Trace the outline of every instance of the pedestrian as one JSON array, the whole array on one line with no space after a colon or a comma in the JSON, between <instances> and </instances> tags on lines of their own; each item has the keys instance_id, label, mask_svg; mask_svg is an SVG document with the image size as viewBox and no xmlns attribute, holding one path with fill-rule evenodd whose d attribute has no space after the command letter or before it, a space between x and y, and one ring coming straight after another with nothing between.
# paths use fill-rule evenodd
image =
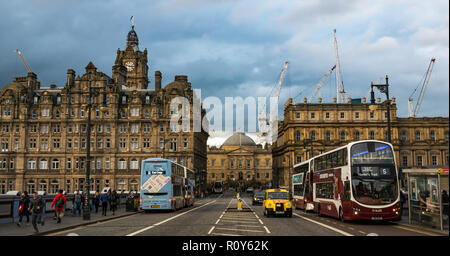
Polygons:
<instances>
[{"instance_id":1,"label":"pedestrian","mask_svg":"<svg viewBox=\"0 0 450 256\"><path fill-rule=\"evenodd\" d=\"M98 191L97 191L94 196L92 200L92 202L95 207L95 212L98 213L98 210L100 202L100 196Z\"/></svg>"},{"instance_id":2,"label":"pedestrian","mask_svg":"<svg viewBox=\"0 0 450 256\"><path fill-rule=\"evenodd\" d=\"M107 205L110 197L109 198L109 193L102 193L100 196L100 200L102 204L102 215L105 216L106 216L107 209Z\"/></svg>"},{"instance_id":3,"label":"pedestrian","mask_svg":"<svg viewBox=\"0 0 450 256\"><path fill-rule=\"evenodd\" d=\"M446 190L442 190L442 196L441 194L442 199L441 200L443 208L442 212L443 216L443 220L444 224L448 225L449 216L448 218L449 212L449 198L448 194Z\"/></svg>"},{"instance_id":4,"label":"pedestrian","mask_svg":"<svg viewBox=\"0 0 450 256\"><path fill-rule=\"evenodd\" d=\"M75 190L75 194L73 200L73 215L75 216L77 213L78 211L78 215L81 216L81 209L82 197L77 190L76 192Z\"/></svg>"},{"instance_id":5,"label":"pedestrian","mask_svg":"<svg viewBox=\"0 0 450 256\"><path fill-rule=\"evenodd\" d=\"M44 221L42 219L43 210L45 206L45 203L42 197L38 195L37 191L33 192L33 197L30 201L30 208L28 209L32 214L32 224L34 229L36 233L40 231L38 229L37 227L37 223L44 225Z\"/></svg>"},{"instance_id":6,"label":"pedestrian","mask_svg":"<svg viewBox=\"0 0 450 256\"><path fill-rule=\"evenodd\" d=\"M400 216L402 216L404 206L403 206L406 200L404 193L403 194L402 190L400 190Z\"/></svg>"},{"instance_id":7,"label":"pedestrian","mask_svg":"<svg viewBox=\"0 0 450 256\"><path fill-rule=\"evenodd\" d=\"M117 210L118 199L118 195L116 191L114 190L112 190L110 198L110 205L112 213L112 215L115 215L115 211Z\"/></svg>"},{"instance_id":8,"label":"pedestrian","mask_svg":"<svg viewBox=\"0 0 450 256\"><path fill-rule=\"evenodd\" d=\"M19 227L23 224L22 223L23 216L26 216L27 220L27 223L29 223L29 205L30 201L27 190L26 192L25 190L24 192L22 192L21 198L19 201L19 211L18 209L19 215L19 220L17 224Z\"/></svg>"},{"instance_id":9,"label":"pedestrian","mask_svg":"<svg viewBox=\"0 0 450 256\"><path fill-rule=\"evenodd\" d=\"M55 197L52 202L51 207L55 206L55 208L57 219L57 223L61 223L61 220L64 215L64 206L67 200L65 196L63 195L63 191L62 188L59 192Z\"/></svg>"}]
</instances>

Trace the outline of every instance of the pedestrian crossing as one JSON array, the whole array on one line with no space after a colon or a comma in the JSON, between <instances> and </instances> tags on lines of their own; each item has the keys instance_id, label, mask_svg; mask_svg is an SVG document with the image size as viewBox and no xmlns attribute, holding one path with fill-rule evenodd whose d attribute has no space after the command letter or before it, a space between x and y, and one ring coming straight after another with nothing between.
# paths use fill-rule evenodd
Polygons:
<instances>
[{"instance_id":1,"label":"pedestrian crossing","mask_svg":"<svg viewBox=\"0 0 450 256\"><path fill-rule=\"evenodd\" d=\"M209 230L208 235L213 236L263 236L271 233L269 230L264 224L257 214L249 207L247 207L245 201L241 211L237 209L238 199L234 198L230 200L230 201L227 207L216 221L213 227Z\"/></svg>"}]
</instances>

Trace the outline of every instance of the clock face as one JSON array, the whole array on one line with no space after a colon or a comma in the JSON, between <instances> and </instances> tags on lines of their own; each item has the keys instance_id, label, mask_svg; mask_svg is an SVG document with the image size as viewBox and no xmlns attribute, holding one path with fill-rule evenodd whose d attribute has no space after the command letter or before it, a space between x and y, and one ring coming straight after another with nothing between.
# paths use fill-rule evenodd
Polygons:
<instances>
[{"instance_id":1,"label":"clock face","mask_svg":"<svg viewBox=\"0 0 450 256\"><path fill-rule=\"evenodd\" d=\"M128 71L132 71L134 68L134 63L130 61L129 61L125 63L125 65Z\"/></svg>"}]
</instances>

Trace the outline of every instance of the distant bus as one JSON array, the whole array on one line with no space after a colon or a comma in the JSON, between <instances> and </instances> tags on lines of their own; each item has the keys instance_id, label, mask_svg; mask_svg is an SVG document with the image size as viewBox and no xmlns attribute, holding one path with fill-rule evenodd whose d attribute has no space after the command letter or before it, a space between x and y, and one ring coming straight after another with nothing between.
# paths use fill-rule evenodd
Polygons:
<instances>
[{"instance_id":1,"label":"distant bus","mask_svg":"<svg viewBox=\"0 0 450 256\"><path fill-rule=\"evenodd\" d=\"M168 159L156 158L142 160L140 186L140 207L144 210L177 210L186 206L190 206L194 204L194 194L193 190L195 185L194 172L186 167L178 164Z\"/></svg>"},{"instance_id":2,"label":"distant bus","mask_svg":"<svg viewBox=\"0 0 450 256\"><path fill-rule=\"evenodd\" d=\"M310 166L311 160L309 160L296 164L294 167L294 173L292 181L292 185L293 205L295 209L301 209L306 211L309 210L314 210L313 198L312 197L310 180L311 180L310 170Z\"/></svg>"},{"instance_id":3,"label":"distant bus","mask_svg":"<svg viewBox=\"0 0 450 256\"><path fill-rule=\"evenodd\" d=\"M293 185L293 190L295 205L307 209L311 208L320 215L326 215L345 220L400 220L400 196L397 167L392 145L386 142L373 140L352 142L347 145L314 157L294 166ZM309 178L312 184L302 180L301 176ZM304 206L302 207L302 195Z\"/></svg>"},{"instance_id":4,"label":"distant bus","mask_svg":"<svg viewBox=\"0 0 450 256\"><path fill-rule=\"evenodd\" d=\"M215 181L213 185L213 193L219 194L223 193L223 181Z\"/></svg>"}]
</instances>

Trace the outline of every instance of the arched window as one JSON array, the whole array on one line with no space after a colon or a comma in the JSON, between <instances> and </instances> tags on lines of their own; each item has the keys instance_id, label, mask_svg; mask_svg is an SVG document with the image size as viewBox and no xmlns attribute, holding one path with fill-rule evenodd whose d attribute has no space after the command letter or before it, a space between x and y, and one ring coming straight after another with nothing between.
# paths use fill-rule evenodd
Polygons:
<instances>
[{"instance_id":1,"label":"arched window","mask_svg":"<svg viewBox=\"0 0 450 256\"><path fill-rule=\"evenodd\" d=\"M127 164L125 159L120 159L118 165L118 169L126 169Z\"/></svg>"},{"instance_id":2,"label":"arched window","mask_svg":"<svg viewBox=\"0 0 450 256\"><path fill-rule=\"evenodd\" d=\"M52 180L50 184L50 193L54 194L58 192L59 184L57 180Z\"/></svg>"},{"instance_id":3,"label":"arched window","mask_svg":"<svg viewBox=\"0 0 450 256\"><path fill-rule=\"evenodd\" d=\"M416 131L416 140L419 141L421 140L421 132L420 131Z\"/></svg>"},{"instance_id":4,"label":"arched window","mask_svg":"<svg viewBox=\"0 0 450 256\"><path fill-rule=\"evenodd\" d=\"M138 160L134 159L132 159L130 163L130 169L139 169L139 167Z\"/></svg>"},{"instance_id":5,"label":"arched window","mask_svg":"<svg viewBox=\"0 0 450 256\"><path fill-rule=\"evenodd\" d=\"M27 192L30 194L34 192L35 190L35 184L34 180L28 180L27 185Z\"/></svg>"},{"instance_id":6,"label":"arched window","mask_svg":"<svg viewBox=\"0 0 450 256\"><path fill-rule=\"evenodd\" d=\"M330 131L326 131L325 136L326 141L330 141L331 139L331 135Z\"/></svg>"},{"instance_id":7,"label":"arched window","mask_svg":"<svg viewBox=\"0 0 450 256\"><path fill-rule=\"evenodd\" d=\"M357 131L355 133L355 139L356 141L360 140L360 133L361 132Z\"/></svg>"},{"instance_id":8,"label":"arched window","mask_svg":"<svg viewBox=\"0 0 450 256\"><path fill-rule=\"evenodd\" d=\"M39 189L37 190L42 191L47 191L47 182L44 180L40 180L39 183Z\"/></svg>"},{"instance_id":9,"label":"arched window","mask_svg":"<svg viewBox=\"0 0 450 256\"><path fill-rule=\"evenodd\" d=\"M316 135L315 131L311 131L310 134L311 141L312 139L313 141L316 139Z\"/></svg>"},{"instance_id":10,"label":"arched window","mask_svg":"<svg viewBox=\"0 0 450 256\"><path fill-rule=\"evenodd\" d=\"M138 188L138 184L137 180L134 180L134 179L130 181L130 191L136 191L137 193Z\"/></svg>"},{"instance_id":11,"label":"arched window","mask_svg":"<svg viewBox=\"0 0 450 256\"><path fill-rule=\"evenodd\" d=\"M42 159L41 158L40 163L39 169L48 169L47 159L46 161L46 159Z\"/></svg>"}]
</instances>

